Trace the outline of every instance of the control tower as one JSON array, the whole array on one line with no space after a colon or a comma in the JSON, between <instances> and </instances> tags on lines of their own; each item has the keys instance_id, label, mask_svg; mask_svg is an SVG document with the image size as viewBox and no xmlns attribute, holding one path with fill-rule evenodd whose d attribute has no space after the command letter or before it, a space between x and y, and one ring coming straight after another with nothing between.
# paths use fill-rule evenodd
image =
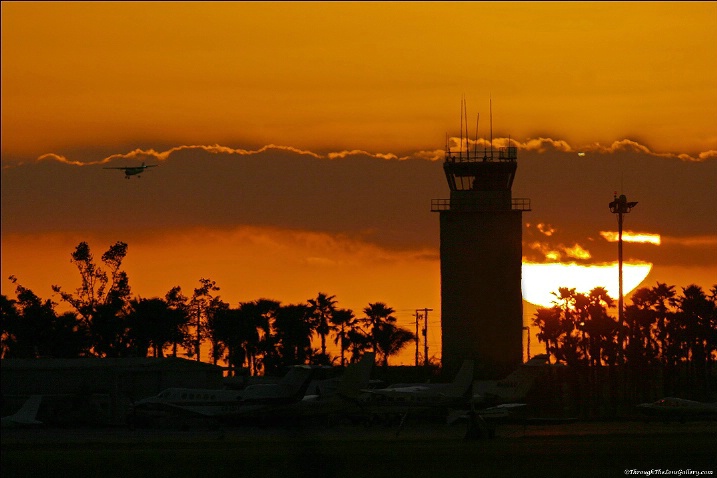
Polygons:
<instances>
[{"instance_id":1,"label":"control tower","mask_svg":"<svg viewBox=\"0 0 717 478\"><path fill-rule=\"evenodd\" d=\"M521 283L522 261L522 211L530 211L530 199L512 198L511 190L517 167L517 148L510 146L496 150L454 152L447 148L443 167L450 191L450 199L433 199L431 210L440 214L441 306L443 371L449 376L456 372L464 359L474 359L476 366L476 378L493 379L503 378L522 363L522 300Z\"/></svg>"}]
</instances>

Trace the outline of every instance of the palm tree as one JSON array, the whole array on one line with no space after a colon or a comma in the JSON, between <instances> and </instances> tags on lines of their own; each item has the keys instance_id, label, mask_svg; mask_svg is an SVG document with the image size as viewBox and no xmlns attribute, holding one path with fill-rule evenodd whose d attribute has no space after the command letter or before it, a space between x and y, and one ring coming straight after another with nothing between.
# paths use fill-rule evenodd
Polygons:
<instances>
[{"instance_id":1,"label":"palm tree","mask_svg":"<svg viewBox=\"0 0 717 478\"><path fill-rule=\"evenodd\" d=\"M684 332L683 345L686 357L696 366L702 366L711 361L712 352L717 349L717 343L715 343L715 327L717 323L715 303L707 297L702 288L696 285L691 285L683 289L683 295L677 299L678 311L675 318L682 324Z\"/></svg>"},{"instance_id":2,"label":"palm tree","mask_svg":"<svg viewBox=\"0 0 717 478\"><path fill-rule=\"evenodd\" d=\"M648 365L660 363L660 344L659 339L662 328L660 324L666 322L665 303L659 299L659 295L655 293L655 289L646 287L635 290L631 296L632 304L625 308L625 319L632 330L628 347L629 362L633 365L643 364ZM662 346L664 348L664 339Z\"/></svg>"},{"instance_id":3,"label":"palm tree","mask_svg":"<svg viewBox=\"0 0 717 478\"><path fill-rule=\"evenodd\" d=\"M277 340L278 356L274 368L278 370L281 366L306 364L310 361L312 353L311 343L312 329L310 318L313 312L310 306L303 304L291 304L280 307L276 312L274 323L274 333Z\"/></svg>"},{"instance_id":4,"label":"palm tree","mask_svg":"<svg viewBox=\"0 0 717 478\"><path fill-rule=\"evenodd\" d=\"M272 325L276 312L280 307L280 302L269 299L259 299L255 301L242 303L238 306L246 323L243 328L248 365L253 375L256 375L261 367L265 356L272 353L274 346L271 335L272 331Z\"/></svg>"},{"instance_id":5,"label":"palm tree","mask_svg":"<svg viewBox=\"0 0 717 478\"><path fill-rule=\"evenodd\" d=\"M314 329L321 339L321 359L328 362L328 356L326 352L326 336L335 328L332 324L332 317L336 309L336 303L335 296L328 296L320 291L316 299L309 299L308 303L311 308L311 320Z\"/></svg>"},{"instance_id":6,"label":"palm tree","mask_svg":"<svg viewBox=\"0 0 717 478\"><path fill-rule=\"evenodd\" d=\"M340 346L341 367L345 366L345 352L349 347L351 343L351 337L350 332L356 328L356 319L352 309L336 309L332 316L332 323L337 327L337 332L334 343Z\"/></svg>"},{"instance_id":7,"label":"palm tree","mask_svg":"<svg viewBox=\"0 0 717 478\"><path fill-rule=\"evenodd\" d=\"M556 356L559 340L563 332L560 321L560 309L556 307L547 308L539 307L536 312L533 319L533 323L539 330L537 337L539 341L545 343L546 350L546 354Z\"/></svg>"},{"instance_id":8,"label":"palm tree","mask_svg":"<svg viewBox=\"0 0 717 478\"><path fill-rule=\"evenodd\" d=\"M409 330L397 327L394 323L384 323L378 330L377 344L381 354L381 362L382 366L387 367L389 357L398 353L407 345L416 339L415 334Z\"/></svg>"},{"instance_id":9,"label":"palm tree","mask_svg":"<svg viewBox=\"0 0 717 478\"><path fill-rule=\"evenodd\" d=\"M389 356L394 354L415 338L414 334L407 330L398 328L395 324L397 319L392 315L395 311L394 309L381 302L371 303L363 310L365 316L357 321L364 326L364 331L372 348L376 355L381 357L380 361L383 365L387 365Z\"/></svg>"},{"instance_id":10,"label":"palm tree","mask_svg":"<svg viewBox=\"0 0 717 478\"><path fill-rule=\"evenodd\" d=\"M364 331L368 338L373 352L378 353L378 336L381 326L385 323L395 323L396 319L392 314L396 311L380 301L375 303L371 303L362 310L366 316L357 320L363 327Z\"/></svg>"}]
</instances>

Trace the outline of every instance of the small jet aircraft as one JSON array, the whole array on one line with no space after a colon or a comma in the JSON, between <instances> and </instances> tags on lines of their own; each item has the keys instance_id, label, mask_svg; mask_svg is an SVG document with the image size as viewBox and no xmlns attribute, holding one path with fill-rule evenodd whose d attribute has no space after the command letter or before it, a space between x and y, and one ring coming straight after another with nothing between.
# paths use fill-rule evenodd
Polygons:
<instances>
[{"instance_id":1,"label":"small jet aircraft","mask_svg":"<svg viewBox=\"0 0 717 478\"><path fill-rule=\"evenodd\" d=\"M666 420L675 419L684 422L690 419L717 419L717 402L713 403L706 403L674 397L665 397L654 402L639 404L637 407L645 416L661 418Z\"/></svg>"},{"instance_id":2,"label":"small jet aircraft","mask_svg":"<svg viewBox=\"0 0 717 478\"><path fill-rule=\"evenodd\" d=\"M477 416L480 420L505 418L526 404L514 402L523 399L536 380L544 371L549 362L547 355L538 355L517 369L503 380L495 381L473 381L474 362L466 359L452 382L447 384L395 384L384 389L364 390L360 400L364 409L375 419L390 420L400 418L399 432L409 414L424 416L441 416L450 424L460 419L472 419Z\"/></svg>"},{"instance_id":3,"label":"small jet aircraft","mask_svg":"<svg viewBox=\"0 0 717 478\"><path fill-rule=\"evenodd\" d=\"M310 382L312 370L307 366L295 366L277 383L251 385L242 390L175 388L166 389L157 395L140 400L131 406L128 418L130 425L141 423L150 424L157 420L185 417L204 418L230 422L272 407L287 405L302 399Z\"/></svg>"},{"instance_id":4,"label":"small jet aircraft","mask_svg":"<svg viewBox=\"0 0 717 478\"><path fill-rule=\"evenodd\" d=\"M540 354L535 356L520 366L505 378L497 381L476 381L473 385L473 395L472 400L473 404L478 405L492 406L523 400L525 396L534 384L537 378L545 372L546 368L549 364L549 356L546 354Z\"/></svg>"},{"instance_id":5,"label":"small jet aircraft","mask_svg":"<svg viewBox=\"0 0 717 478\"><path fill-rule=\"evenodd\" d=\"M397 435L401 431L409 414L424 417L444 416L449 409L460 407L469 401L472 395L472 388L474 368L474 362L466 359L452 382L448 383L406 384L394 384L382 389L363 389L358 399L365 421L369 424L376 422L385 424L398 423Z\"/></svg>"},{"instance_id":6,"label":"small jet aircraft","mask_svg":"<svg viewBox=\"0 0 717 478\"><path fill-rule=\"evenodd\" d=\"M31 395L28 399L16 413L1 418L1 428L11 428L30 427L43 425L43 422L37 420L37 416L42 399L42 395Z\"/></svg>"},{"instance_id":7,"label":"small jet aircraft","mask_svg":"<svg viewBox=\"0 0 717 478\"><path fill-rule=\"evenodd\" d=\"M295 422L306 419L312 420L323 419L329 421L343 418L355 419L361 415L361 410L358 400L360 393L369 386L371 372L374 364L375 356L374 352L366 352L359 361L348 365L341 377L325 381L317 386L316 393L306 395L299 401L284 406L271 408L260 419L265 420L278 420L282 423Z\"/></svg>"},{"instance_id":8,"label":"small jet aircraft","mask_svg":"<svg viewBox=\"0 0 717 478\"><path fill-rule=\"evenodd\" d=\"M459 408L452 410L448 413L447 421L449 425L457 421L468 421L467 438L476 438L484 436L491 437L495 436L495 423L515 415L520 410L527 406L521 402L533 386L537 378L541 376L549 365L549 356L545 354L539 354L523 364L505 378L497 381L474 381L472 390L473 394L469 401ZM526 424L530 419L523 419Z\"/></svg>"},{"instance_id":9,"label":"small jet aircraft","mask_svg":"<svg viewBox=\"0 0 717 478\"><path fill-rule=\"evenodd\" d=\"M385 408L391 410L410 410L414 408L437 407L456 407L469 405L492 406L502 405L503 409L511 408L504 405L522 399L538 377L544 370L543 366L548 364L548 355L539 355L522 365L507 377L498 381L473 381L474 363L466 359L452 382L447 384L396 384L383 389L365 390L364 401L378 408Z\"/></svg>"},{"instance_id":10,"label":"small jet aircraft","mask_svg":"<svg viewBox=\"0 0 717 478\"><path fill-rule=\"evenodd\" d=\"M139 178L141 173L142 173L147 169L152 167L156 167L159 165L145 165L144 161L141 166L116 167L106 167L102 169L108 169L123 170L125 174L125 179L130 179L131 176L135 175Z\"/></svg>"}]
</instances>

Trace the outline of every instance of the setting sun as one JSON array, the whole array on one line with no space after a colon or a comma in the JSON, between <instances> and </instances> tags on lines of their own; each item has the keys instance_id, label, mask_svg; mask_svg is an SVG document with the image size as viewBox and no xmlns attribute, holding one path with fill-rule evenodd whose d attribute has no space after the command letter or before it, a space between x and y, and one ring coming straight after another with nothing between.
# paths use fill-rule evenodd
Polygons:
<instances>
[{"instance_id":1,"label":"setting sun","mask_svg":"<svg viewBox=\"0 0 717 478\"><path fill-rule=\"evenodd\" d=\"M586 265L574 263L536 263L524 262L522 271L523 277L523 298L532 304L544 307L551 307L556 297L551 294L561 287L575 288L579 292L586 293L597 287L605 287L611 297L617 298L619 294L618 273L618 263ZM652 267L650 263L633 262L623 264L623 284L624 294L627 294L639 285L646 278Z\"/></svg>"}]
</instances>

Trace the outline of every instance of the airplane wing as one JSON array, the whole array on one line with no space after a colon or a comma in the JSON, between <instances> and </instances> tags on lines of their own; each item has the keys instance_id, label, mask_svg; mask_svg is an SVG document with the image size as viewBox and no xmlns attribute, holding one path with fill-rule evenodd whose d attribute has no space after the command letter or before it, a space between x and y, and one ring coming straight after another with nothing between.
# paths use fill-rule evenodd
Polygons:
<instances>
[{"instance_id":1,"label":"airplane wing","mask_svg":"<svg viewBox=\"0 0 717 478\"><path fill-rule=\"evenodd\" d=\"M134 409L129 413L137 413L142 414L147 412L158 411L169 412L175 415L184 416L200 417L211 418L216 416L216 414L193 407L178 405L168 402L152 401L154 402L141 402L132 407Z\"/></svg>"},{"instance_id":2,"label":"airplane wing","mask_svg":"<svg viewBox=\"0 0 717 478\"><path fill-rule=\"evenodd\" d=\"M525 407L526 403L508 403L491 407L475 410L475 414L486 420L505 418L509 416L516 409ZM468 420L471 418L470 411L462 410L454 410L448 413L447 422L449 425L457 421Z\"/></svg>"}]
</instances>

